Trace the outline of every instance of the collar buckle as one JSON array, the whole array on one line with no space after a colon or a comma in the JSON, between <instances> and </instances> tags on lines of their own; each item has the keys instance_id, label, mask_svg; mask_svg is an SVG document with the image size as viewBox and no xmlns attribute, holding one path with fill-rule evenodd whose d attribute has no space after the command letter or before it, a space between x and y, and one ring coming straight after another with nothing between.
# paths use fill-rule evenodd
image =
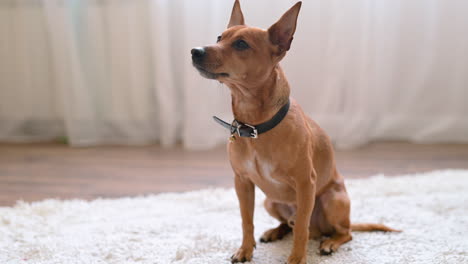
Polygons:
<instances>
[{"instance_id":1,"label":"collar buckle","mask_svg":"<svg viewBox=\"0 0 468 264\"><path fill-rule=\"evenodd\" d=\"M236 134L236 132L239 137L243 137L254 138L254 139L258 138L258 131L255 126L254 126L247 124L242 123L234 119L230 126L231 135Z\"/></svg>"},{"instance_id":2,"label":"collar buckle","mask_svg":"<svg viewBox=\"0 0 468 264\"><path fill-rule=\"evenodd\" d=\"M256 127L248 124L242 124L252 129L252 132L250 133L250 137L256 139L258 138L258 132L256 128L254 128Z\"/></svg>"}]
</instances>

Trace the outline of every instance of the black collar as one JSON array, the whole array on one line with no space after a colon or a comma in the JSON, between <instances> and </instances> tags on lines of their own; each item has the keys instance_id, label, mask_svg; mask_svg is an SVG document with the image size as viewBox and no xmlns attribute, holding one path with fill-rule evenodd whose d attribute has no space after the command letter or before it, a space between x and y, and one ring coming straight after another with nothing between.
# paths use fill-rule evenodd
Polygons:
<instances>
[{"instance_id":1,"label":"black collar","mask_svg":"<svg viewBox=\"0 0 468 264\"><path fill-rule=\"evenodd\" d=\"M221 125L230 130L231 136L237 133L240 137L257 138L259 134L264 133L272 129L280 123L284 118L288 112L290 106L290 102L288 98L288 102L283 106L281 108L271 119L263 123L256 125L251 125L240 122L238 120L234 119L232 123L230 124L226 122L215 116L213 116L214 120Z\"/></svg>"}]
</instances>

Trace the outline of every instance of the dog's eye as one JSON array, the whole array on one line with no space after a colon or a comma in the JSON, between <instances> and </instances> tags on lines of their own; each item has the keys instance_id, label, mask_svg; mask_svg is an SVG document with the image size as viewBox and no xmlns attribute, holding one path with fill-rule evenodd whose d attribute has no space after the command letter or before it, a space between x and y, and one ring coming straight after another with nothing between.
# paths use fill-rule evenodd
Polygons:
<instances>
[{"instance_id":1,"label":"dog's eye","mask_svg":"<svg viewBox=\"0 0 468 264\"><path fill-rule=\"evenodd\" d=\"M236 40L232 45L234 48L240 51L245 50L249 48L249 46L244 40L240 39L241 40Z\"/></svg>"},{"instance_id":2,"label":"dog's eye","mask_svg":"<svg viewBox=\"0 0 468 264\"><path fill-rule=\"evenodd\" d=\"M217 43L221 41L222 37L223 36L218 36L217 39Z\"/></svg>"}]
</instances>

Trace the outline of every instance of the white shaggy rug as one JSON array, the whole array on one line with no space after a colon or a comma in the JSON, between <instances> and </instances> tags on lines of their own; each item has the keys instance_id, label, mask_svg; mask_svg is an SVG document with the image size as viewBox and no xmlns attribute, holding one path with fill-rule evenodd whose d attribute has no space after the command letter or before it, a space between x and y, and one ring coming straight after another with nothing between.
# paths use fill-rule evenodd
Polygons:
<instances>
[{"instance_id":1,"label":"white shaggy rug","mask_svg":"<svg viewBox=\"0 0 468 264\"><path fill-rule=\"evenodd\" d=\"M173 193L142 197L117 199L101 199L90 202L77 200L69 201L48 200L31 204L20 202L12 208L0 208L0 264L81 263L85 264L100 263L131 263L166 264L171 263L212 264L230 263L229 258L241 243L240 217L237 200L233 189L210 189L179 194ZM308 263L468 263L468 171L447 171L388 178L380 175L369 179L346 181L352 202L352 220L356 222L379 222L405 231L402 233L354 233L354 239L343 246L331 256L318 256L318 242L310 240ZM284 263L290 251L292 241L290 234L284 240L268 244L258 243L252 263L263 263L267 264ZM257 190L255 222L257 239L266 228L276 227L277 221L268 216L262 206L263 195Z\"/></svg>"}]
</instances>

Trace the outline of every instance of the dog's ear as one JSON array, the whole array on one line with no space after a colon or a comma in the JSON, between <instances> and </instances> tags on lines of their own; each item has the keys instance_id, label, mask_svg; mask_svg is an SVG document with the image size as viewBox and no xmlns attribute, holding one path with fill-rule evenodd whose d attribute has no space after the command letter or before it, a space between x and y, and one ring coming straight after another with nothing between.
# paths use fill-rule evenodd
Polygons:
<instances>
[{"instance_id":1,"label":"dog's ear","mask_svg":"<svg viewBox=\"0 0 468 264\"><path fill-rule=\"evenodd\" d=\"M277 22L268 29L269 37L271 42L279 47L279 52L277 53L282 53L289 50L292 42L294 33L296 29L297 19L302 3L303 2L297 2L294 6L289 9Z\"/></svg>"},{"instance_id":2,"label":"dog's ear","mask_svg":"<svg viewBox=\"0 0 468 264\"><path fill-rule=\"evenodd\" d=\"M243 14L241 9L240 4L238 0L236 0L233 7L230 19L228 26L228 28L239 25L244 25L244 19Z\"/></svg>"}]
</instances>

